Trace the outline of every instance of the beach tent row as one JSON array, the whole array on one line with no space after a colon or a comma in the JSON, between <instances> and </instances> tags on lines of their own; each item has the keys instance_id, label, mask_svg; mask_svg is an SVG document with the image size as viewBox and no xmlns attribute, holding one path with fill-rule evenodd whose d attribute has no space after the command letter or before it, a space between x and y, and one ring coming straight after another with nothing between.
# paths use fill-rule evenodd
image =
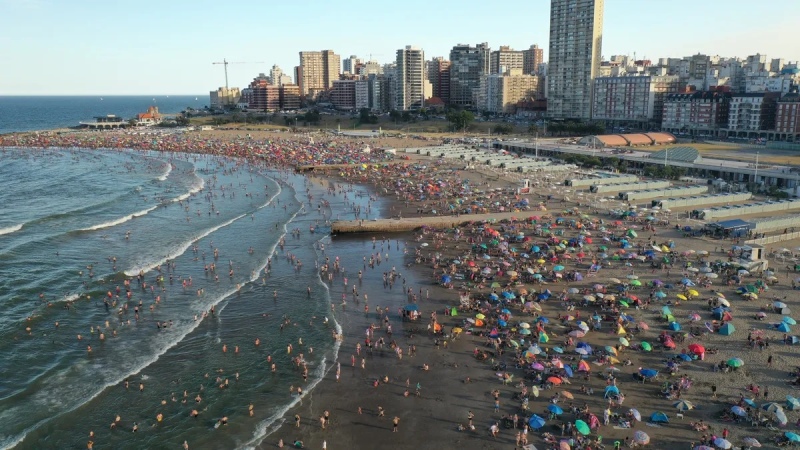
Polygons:
<instances>
[{"instance_id":1,"label":"beach tent row","mask_svg":"<svg viewBox=\"0 0 800 450\"><path fill-rule=\"evenodd\" d=\"M595 193L600 193L624 191L630 190L653 189L661 189L670 187L671 183L668 181L640 181L638 182L633 182L606 184L594 184L589 187L590 192Z\"/></svg>"},{"instance_id":2,"label":"beach tent row","mask_svg":"<svg viewBox=\"0 0 800 450\"><path fill-rule=\"evenodd\" d=\"M650 199L674 196L687 196L708 193L708 185L692 185L690 186L675 186L664 189L649 189L629 191L620 192L618 196L620 200L631 201L650 200ZM651 206L657 206L657 202L655 200Z\"/></svg>"},{"instance_id":3,"label":"beach tent row","mask_svg":"<svg viewBox=\"0 0 800 450\"><path fill-rule=\"evenodd\" d=\"M513 170L524 173L533 171L540 172L554 172L574 170L577 166L570 164L554 164L548 160L539 160L525 156L521 157L468 147L461 145L447 144L447 145L418 148L411 148L404 150L408 153L422 154L433 157L449 159L459 159L473 163L487 165L491 167Z\"/></svg>"},{"instance_id":4,"label":"beach tent row","mask_svg":"<svg viewBox=\"0 0 800 450\"><path fill-rule=\"evenodd\" d=\"M565 186L582 187L588 187L594 185L609 184L632 183L638 182L639 178L634 175L622 175L614 173L596 171L589 177L568 179L564 181Z\"/></svg>"},{"instance_id":5,"label":"beach tent row","mask_svg":"<svg viewBox=\"0 0 800 450\"><path fill-rule=\"evenodd\" d=\"M699 216L701 219L708 220L727 217L750 215L800 209L800 199L784 200L772 202L762 202L738 205L732 205L705 209L701 211Z\"/></svg>"},{"instance_id":6,"label":"beach tent row","mask_svg":"<svg viewBox=\"0 0 800 450\"><path fill-rule=\"evenodd\" d=\"M766 232L785 229L800 226L800 214L795 214L793 215L788 215L755 219L751 221L755 224L754 231L759 232Z\"/></svg>"},{"instance_id":7,"label":"beach tent row","mask_svg":"<svg viewBox=\"0 0 800 450\"><path fill-rule=\"evenodd\" d=\"M656 205L662 209L668 209L682 207L693 207L700 208L705 206L723 204L732 202L745 201L752 198L752 193L747 192L743 193L736 193L714 194L695 196L669 198L658 201Z\"/></svg>"}]
</instances>

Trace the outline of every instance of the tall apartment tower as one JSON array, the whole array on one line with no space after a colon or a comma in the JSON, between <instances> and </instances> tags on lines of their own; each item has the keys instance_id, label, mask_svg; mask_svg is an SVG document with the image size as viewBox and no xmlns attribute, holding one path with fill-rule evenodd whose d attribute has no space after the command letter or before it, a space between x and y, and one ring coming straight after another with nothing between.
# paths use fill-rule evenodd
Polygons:
<instances>
[{"instance_id":1,"label":"tall apartment tower","mask_svg":"<svg viewBox=\"0 0 800 450\"><path fill-rule=\"evenodd\" d=\"M474 47L463 44L458 44L451 49L450 56L451 65L450 72L450 104L466 108L476 108L476 97L479 91L481 77L490 73L490 49L487 43L482 43Z\"/></svg>"},{"instance_id":2,"label":"tall apartment tower","mask_svg":"<svg viewBox=\"0 0 800 450\"><path fill-rule=\"evenodd\" d=\"M451 62L441 57L436 57L428 62L428 79L431 83L432 87L432 96L441 99L445 105L449 104L450 98L450 72Z\"/></svg>"},{"instance_id":3,"label":"tall apartment tower","mask_svg":"<svg viewBox=\"0 0 800 450\"><path fill-rule=\"evenodd\" d=\"M424 107L425 93L425 79L426 81L424 51L419 48L411 46L407 46L403 49L397 50L396 64L395 75L396 73L395 90L395 108L399 110L406 110Z\"/></svg>"},{"instance_id":4,"label":"tall apartment tower","mask_svg":"<svg viewBox=\"0 0 800 450\"><path fill-rule=\"evenodd\" d=\"M543 49L533 44L529 49L522 51L523 55L523 74L530 75L541 75L540 68L543 62Z\"/></svg>"},{"instance_id":5,"label":"tall apartment tower","mask_svg":"<svg viewBox=\"0 0 800 450\"><path fill-rule=\"evenodd\" d=\"M363 65L363 61L356 56L356 55L352 55L342 60L342 72L347 72L351 74L358 74L358 68Z\"/></svg>"},{"instance_id":6,"label":"tall apartment tower","mask_svg":"<svg viewBox=\"0 0 800 450\"><path fill-rule=\"evenodd\" d=\"M491 52L490 67L490 74L497 74L516 69L523 69L523 51L516 51L507 46L500 46L499 50Z\"/></svg>"},{"instance_id":7,"label":"tall apartment tower","mask_svg":"<svg viewBox=\"0 0 800 450\"><path fill-rule=\"evenodd\" d=\"M593 97L593 79L597 76L601 61L602 33L604 0L551 0L549 56L547 83L547 113L549 118L591 120Z\"/></svg>"},{"instance_id":8,"label":"tall apartment tower","mask_svg":"<svg viewBox=\"0 0 800 450\"><path fill-rule=\"evenodd\" d=\"M331 50L325 50L321 51L302 51L299 53L300 59L300 64L296 73L296 79L301 91L301 95L307 98L316 99L320 93L332 88L334 79L338 81L341 69L341 63L340 56L336 54Z\"/></svg>"}]
</instances>

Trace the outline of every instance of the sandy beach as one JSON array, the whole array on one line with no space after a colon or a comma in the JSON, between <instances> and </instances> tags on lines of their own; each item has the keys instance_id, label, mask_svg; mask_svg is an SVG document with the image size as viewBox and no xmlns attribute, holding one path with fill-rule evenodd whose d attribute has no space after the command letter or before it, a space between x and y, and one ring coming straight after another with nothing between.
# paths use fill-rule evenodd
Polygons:
<instances>
[{"instance_id":1,"label":"sandy beach","mask_svg":"<svg viewBox=\"0 0 800 450\"><path fill-rule=\"evenodd\" d=\"M332 271L332 286L347 276L358 293L345 309L332 305L343 332L338 361L315 388L309 391L258 448L294 448L296 440L311 449L455 448L476 449L588 449L624 447L747 448L756 440L766 447L798 430L798 405L786 398L798 396L794 373L800 365L794 351L792 310L800 310L792 281L799 275L786 269L798 243L789 241L769 247L771 272L741 273L733 261L737 241L684 236L680 224L647 220L645 214L625 217L564 199L569 193L547 184L525 196L515 195L516 179L490 170L469 170L452 163L417 156L404 165L361 168L376 161L358 150L365 146L402 148L433 144L437 141L332 139L338 145L319 148L321 136L276 134L252 137L275 140L271 148L290 147L294 153L266 154L274 164L344 162L355 165L332 175L331 182L368 186L371 194L392 200L388 215L402 217L465 213L519 212L518 220L501 223L473 223L449 230L423 229L410 234L333 236L326 255L334 257L337 246L365 245L364 261L341 261L348 273ZM166 151L185 151L187 142L205 144L192 150L252 158L254 147L237 132L212 132L180 138L164 138ZM354 272L361 270L389 274L385 283L359 283ZM84 138L68 136L46 140L47 145L88 145ZM131 147L143 142L132 136L118 136L114 142ZM26 145L45 144L40 137L17 142ZM390 259L370 264L368 260L385 254ZM96 144L108 147L110 137L102 137ZM789 254L777 257L783 247Z\"/></svg>"}]
</instances>

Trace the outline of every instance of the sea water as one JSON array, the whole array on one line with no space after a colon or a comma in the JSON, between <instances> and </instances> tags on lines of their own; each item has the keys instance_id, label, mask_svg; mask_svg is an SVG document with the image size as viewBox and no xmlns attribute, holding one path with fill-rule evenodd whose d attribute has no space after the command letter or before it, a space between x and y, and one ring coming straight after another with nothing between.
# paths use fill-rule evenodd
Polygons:
<instances>
[{"instance_id":1,"label":"sea water","mask_svg":"<svg viewBox=\"0 0 800 450\"><path fill-rule=\"evenodd\" d=\"M297 398L289 395L290 385L300 386L299 372L290 359L302 352L309 365L309 387L330 368L338 350L331 334L338 326L330 312L331 290L321 280L314 262L325 260L318 243L329 242L325 222L333 217L353 219L352 204L366 208L370 197L351 193L348 199L328 191L328 183L311 183L301 176L254 167L237 160L202 155L70 149L2 149L0 153L0 308L0 449L84 448L93 430L96 448L177 448L187 439L194 448L245 448L258 442ZM336 250L357 261L364 249L352 244ZM223 415L231 418L223 433L214 426ZM372 200L373 216L379 216L381 205ZM255 405L255 418L248 418L248 405ZM125 280L130 280L131 298L126 295ZM188 417L192 408L201 412L198 418ZM276 363L277 371L271 372L268 356ZM205 268L216 263L216 272Z\"/></svg>"}]
</instances>

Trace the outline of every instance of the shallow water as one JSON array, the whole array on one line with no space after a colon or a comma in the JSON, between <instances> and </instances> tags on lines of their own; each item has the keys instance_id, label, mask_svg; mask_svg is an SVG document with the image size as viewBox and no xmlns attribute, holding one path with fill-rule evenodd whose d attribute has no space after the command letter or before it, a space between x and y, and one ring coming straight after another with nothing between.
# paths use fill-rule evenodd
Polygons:
<instances>
[{"instance_id":1,"label":"shallow water","mask_svg":"<svg viewBox=\"0 0 800 450\"><path fill-rule=\"evenodd\" d=\"M304 178L208 156L109 151L5 149L0 167L0 201L5 210L0 219L0 315L0 374L0 448L84 448L92 429L96 448L175 448L187 438L194 448L234 448L254 443L296 398L289 395L289 386L298 383L298 370L290 360L301 351L309 363L311 385L335 359L334 320L324 321L330 312L331 295L320 279L313 262L324 258L316 242L328 239L320 226L328 217L352 218L352 202L367 210L368 196L330 194L324 184L311 184ZM337 246L337 257L360 258L364 245ZM222 415L232 418L223 433L213 427ZM372 217L379 215L381 203L371 201ZM274 374L266 358L271 355L278 368ZM250 403L255 405L255 418L246 417ZM198 419L188 417L193 408L201 412ZM264 271L269 255L273 255L268 275ZM119 413L121 421L113 429L109 427ZM216 273L203 267L216 262ZM123 281L130 280L130 299ZM291 355L286 353L289 342L295 346ZM202 317L213 305L215 313ZM140 306L138 321L133 309ZM281 330L284 316L289 323ZM136 422L139 432L130 432Z\"/></svg>"}]
</instances>

